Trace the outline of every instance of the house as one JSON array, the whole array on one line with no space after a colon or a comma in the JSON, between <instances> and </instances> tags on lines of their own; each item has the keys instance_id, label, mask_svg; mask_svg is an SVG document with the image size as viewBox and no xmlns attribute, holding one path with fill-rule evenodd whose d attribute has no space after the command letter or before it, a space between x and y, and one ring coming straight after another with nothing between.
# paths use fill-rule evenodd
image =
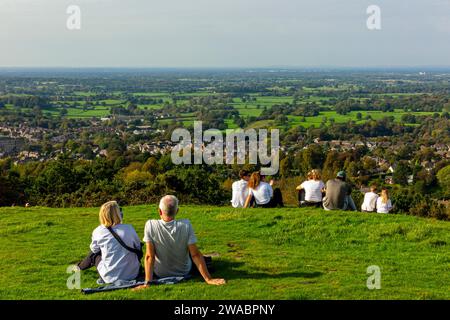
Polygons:
<instances>
[{"instance_id":1,"label":"house","mask_svg":"<svg viewBox=\"0 0 450 320\"><path fill-rule=\"evenodd\" d=\"M431 161L422 161L420 165L428 172L430 172L434 167L434 163Z\"/></svg>"},{"instance_id":2,"label":"house","mask_svg":"<svg viewBox=\"0 0 450 320\"><path fill-rule=\"evenodd\" d=\"M14 153L19 151L24 148L25 144L24 140L19 138L0 137L0 151L5 154Z\"/></svg>"},{"instance_id":3,"label":"house","mask_svg":"<svg viewBox=\"0 0 450 320\"><path fill-rule=\"evenodd\" d=\"M394 173L397 167L397 165L395 164L391 165L390 165L387 171L389 173Z\"/></svg>"},{"instance_id":4,"label":"house","mask_svg":"<svg viewBox=\"0 0 450 320\"><path fill-rule=\"evenodd\" d=\"M385 179L385 183L388 184L392 185L394 183L393 181L393 177L391 176L386 176Z\"/></svg>"},{"instance_id":5,"label":"house","mask_svg":"<svg viewBox=\"0 0 450 320\"><path fill-rule=\"evenodd\" d=\"M100 151L98 156L102 156L107 157L108 153L109 152L105 149L103 149Z\"/></svg>"}]
</instances>

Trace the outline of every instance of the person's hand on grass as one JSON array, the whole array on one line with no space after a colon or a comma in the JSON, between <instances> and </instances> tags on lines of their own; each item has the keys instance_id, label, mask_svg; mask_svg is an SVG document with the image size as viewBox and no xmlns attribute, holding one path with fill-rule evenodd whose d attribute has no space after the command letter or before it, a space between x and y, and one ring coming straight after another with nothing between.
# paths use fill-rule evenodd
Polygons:
<instances>
[{"instance_id":1,"label":"person's hand on grass","mask_svg":"<svg viewBox=\"0 0 450 320\"><path fill-rule=\"evenodd\" d=\"M144 284L139 286L138 286L132 289L132 291L139 291L143 289L149 288L151 286L148 284Z\"/></svg>"},{"instance_id":2,"label":"person's hand on grass","mask_svg":"<svg viewBox=\"0 0 450 320\"><path fill-rule=\"evenodd\" d=\"M220 278L215 278L217 279L210 279L205 281L210 285L223 285L227 282L225 280Z\"/></svg>"}]
</instances>

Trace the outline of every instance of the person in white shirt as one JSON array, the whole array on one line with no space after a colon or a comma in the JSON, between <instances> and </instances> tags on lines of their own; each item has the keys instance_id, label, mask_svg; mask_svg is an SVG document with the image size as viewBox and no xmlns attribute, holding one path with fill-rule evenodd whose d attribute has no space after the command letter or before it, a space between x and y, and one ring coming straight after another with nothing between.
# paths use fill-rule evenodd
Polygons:
<instances>
[{"instance_id":1,"label":"person in white shirt","mask_svg":"<svg viewBox=\"0 0 450 320\"><path fill-rule=\"evenodd\" d=\"M374 212L376 208L377 200L379 197L377 193L376 194L377 189L377 185L371 185L370 190L370 192L365 193L363 202L361 206L362 213L363 212Z\"/></svg>"},{"instance_id":2,"label":"person in white shirt","mask_svg":"<svg viewBox=\"0 0 450 320\"><path fill-rule=\"evenodd\" d=\"M388 190L384 188L383 188L380 196L377 200L376 205L377 209L377 213L389 213L393 206L390 199L389 200Z\"/></svg>"},{"instance_id":3,"label":"person in white shirt","mask_svg":"<svg viewBox=\"0 0 450 320\"><path fill-rule=\"evenodd\" d=\"M305 181L296 188L299 192L299 202L300 206L315 206L320 207L322 203L322 197L323 197L322 193L325 192L325 185L320 176L320 170L314 169L309 172L307 176L308 180Z\"/></svg>"},{"instance_id":4,"label":"person in white shirt","mask_svg":"<svg viewBox=\"0 0 450 320\"><path fill-rule=\"evenodd\" d=\"M265 177L261 176L260 172L254 172L251 176L248 182L248 195L243 208L251 207L255 205L258 207L272 207L283 206L283 204L281 192L278 188L274 191L272 187L274 182L272 179L269 183L265 182Z\"/></svg>"},{"instance_id":5,"label":"person in white shirt","mask_svg":"<svg viewBox=\"0 0 450 320\"><path fill-rule=\"evenodd\" d=\"M100 277L97 281L98 284L109 283L113 283L118 280L133 280L138 277L141 265L138 255L130 251L121 245L108 228L112 229L128 247L141 251L141 245L140 240L132 225L122 224L122 213L116 201L110 201L101 206L99 214L100 225L92 232L92 241L90 247L91 251L87 257L77 265L81 271L94 266L96 267Z\"/></svg>"},{"instance_id":6,"label":"person in white shirt","mask_svg":"<svg viewBox=\"0 0 450 320\"><path fill-rule=\"evenodd\" d=\"M249 172L246 170L241 170L239 173L240 180L239 181L235 181L232 185L232 198L231 203L234 208L240 208L244 207L246 198L247 198L248 194L248 188Z\"/></svg>"}]
</instances>

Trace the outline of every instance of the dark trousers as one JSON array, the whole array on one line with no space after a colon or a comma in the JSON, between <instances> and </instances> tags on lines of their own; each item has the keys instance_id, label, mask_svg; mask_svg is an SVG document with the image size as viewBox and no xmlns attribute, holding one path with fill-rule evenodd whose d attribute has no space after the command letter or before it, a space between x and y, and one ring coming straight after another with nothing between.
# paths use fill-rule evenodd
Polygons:
<instances>
[{"instance_id":1,"label":"dark trousers","mask_svg":"<svg viewBox=\"0 0 450 320\"><path fill-rule=\"evenodd\" d=\"M77 265L80 269L81 270L85 270L95 266L96 267L98 266L101 260L101 251L97 253L90 252L81 262L80 261ZM212 257L208 256L203 256L205 261L206 266L208 270L210 273L214 271L212 267ZM200 273L194 262L192 260L192 265L189 274L193 276L200 275ZM144 274L142 268L141 268L139 277L140 276L141 278ZM155 279L159 278L155 273L154 275Z\"/></svg>"},{"instance_id":2,"label":"dark trousers","mask_svg":"<svg viewBox=\"0 0 450 320\"><path fill-rule=\"evenodd\" d=\"M208 272L212 273L213 272L212 265L212 257L210 256L203 256ZM201 275L198 269L192 259L191 258L192 264L189 274L193 276L200 275Z\"/></svg>"},{"instance_id":3,"label":"dark trousers","mask_svg":"<svg viewBox=\"0 0 450 320\"><path fill-rule=\"evenodd\" d=\"M96 267L97 267L101 260L101 251L97 252L99 253L88 252L90 253L80 262L79 262L77 266L81 269L79 270L85 270L95 266Z\"/></svg>"},{"instance_id":4,"label":"dark trousers","mask_svg":"<svg viewBox=\"0 0 450 320\"><path fill-rule=\"evenodd\" d=\"M201 275L198 269L190 256L190 258L192 262L191 268L188 274L189 275L194 277L197 276L201 276ZM210 256L203 256L208 272L211 273L214 271L212 267L212 257ZM153 279L159 279L160 277L155 273L153 273Z\"/></svg>"},{"instance_id":5,"label":"dark trousers","mask_svg":"<svg viewBox=\"0 0 450 320\"><path fill-rule=\"evenodd\" d=\"M283 199L281 191L279 188L275 188L273 192L273 196L267 204L256 204L255 197L254 199L253 195L250 201L250 207L272 208L279 207L284 207Z\"/></svg>"},{"instance_id":6,"label":"dark trousers","mask_svg":"<svg viewBox=\"0 0 450 320\"><path fill-rule=\"evenodd\" d=\"M305 194L306 194L304 189L300 189L298 193L298 202L300 207L305 206L317 207L321 207L322 206L322 202L314 202L306 201L305 198Z\"/></svg>"}]
</instances>

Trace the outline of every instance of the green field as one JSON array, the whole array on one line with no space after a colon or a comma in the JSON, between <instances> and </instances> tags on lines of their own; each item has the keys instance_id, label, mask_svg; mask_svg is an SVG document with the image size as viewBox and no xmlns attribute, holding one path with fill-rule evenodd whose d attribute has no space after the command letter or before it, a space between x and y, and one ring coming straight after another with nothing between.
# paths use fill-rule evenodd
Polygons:
<instances>
[{"instance_id":1,"label":"green field","mask_svg":"<svg viewBox=\"0 0 450 320\"><path fill-rule=\"evenodd\" d=\"M371 116L372 120L378 120L382 119L386 117L394 117L394 121L399 122L402 116L406 114L413 114L417 116L432 115L435 113L433 112L406 112L400 109L393 112L371 111L352 111L345 115L338 114L334 111L326 111L320 112L318 116L312 117L305 117L305 123L300 120L304 117L298 116L294 116L288 115L289 123L292 126L301 126L308 127L313 125L319 127L326 117L326 124L330 124L330 119L334 119L334 123L345 123L351 120L358 124L368 121L364 118L369 115ZM357 120L356 116L358 112L362 114L362 120Z\"/></svg>"},{"instance_id":2,"label":"green field","mask_svg":"<svg viewBox=\"0 0 450 320\"><path fill-rule=\"evenodd\" d=\"M263 96L251 95L256 98L256 101L246 102L242 102L240 98L234 98L232 104L235 109L239 111L240 116L246 117L247 116L253 116L258 117L262 112L264 107L270 108L272 105L279 104L288 103L292 103L292 97L281 97Z\"/></svg>"},{"instance_id":3,"label":"green field","mask_svg":"<svg viewBox=\"0 0 450 320\"><path fill-rule=\"evenodd\" d=\"M224 287L209 286L197 278L175 285L155 286L139 292L124 290L85 296L77 290L70 290L66 288L67 267L84 257L88 253L91 233L98 223L98 208L73 208L67 209L35 208L0 208L0 299L450 299L449 285L450 281L450 224L446 222L400 215L385 215L342 212L327 213L322 210L290 208L278 209L233 209L226 207L194 206L182 206L178 218L189 218L193 224L203 254L214 254L215 277L224 277L228 282ZM132 223L142 238L145 220L158 217L154 206L124 207L125 223ZM366 287L367 267L375 264L381 268L381 290L370 290ZM82 287L93 287L97 278L96 270L92 269L82 273Z\"/></svg>"},{"instance_id":4,"label":"green field","mask_svg":"<svg viewBox=\"0 0 450 320\"><path fill-rule=\"evenodd\" d=\"M345 123L349 121L354 121L359 124L366 122L365 116L370 115L373 120L379 120L385 117L394 117L394 121L399 122L403 114L413 114L417 116L426 115L431 115L435 112L406 112L400 109L393 112L372 111L352 111L345 115L338 114L332 110L333 106L327 104L330 98L325 96L321 96L321 91L337 91L349 88L341 86L337 88L333 87L308 88L304 88L304 90L313 94L304 98L301 102L306 103L315 103L321 106L330 107L332 111L322 111L318 116L312 117L305 117L304 122L302 116L288 115L289 122L289 126L318 127L323 123L330 125L331 121L338 123ZM233 98L231 105L238 111L240 116L244 118L260 116L265 108L269 108L276 104L293 103L293 97L289 96L262 96L256 93L248 95L256 100L243 102L241 98ZM68 102L72 107L67 108L67 118L80 118L105 117L110 115L110 108L114 106L119 106L126 107L126 100L114 99L98 100L99 105L90 106L88 110L82 110L87 101L83 100L76 101L77 107L73 106L75 102ZM164 103L172 101L171 93L166 92L140 92L132 94L136 96L146 96L154 98L162 99L163 103L155 104L139 104L137 108L151 110L156 110L162 108ZM190 98L195 97L202 97L210 95L218 95L215 93L203 91L192 93L180 93L174 94L178 97L177 104L180 106L188 103ZM195 118L193 114L182 113L178 119L186 126L192 125ZM44 113L53 116L58 116L63 107L55 106L43 110ZM232 119L224 119L229 129L237 128ZM91 92L76 92L76 96L85 97L86 98L95 94ZM394 93L392 94L378 94L380 95L396 97L402 96L413 95L411 94ZM264 127L265 121L250 124L250 128ZM169 123L173 121L172 119L159 119L159 123ZM14 106L8 104L4 107L9 110L15 110ZM362 114L362 119L358 121L356 116L358 112ZM22 111L32 112L32 109L27 109L23 108ZM357 99L368 99L366 98L354 98ZM269 121L271 126L273 121ZM119 95L120 91L115 94Z\"/></svg>"}]
</instances>

